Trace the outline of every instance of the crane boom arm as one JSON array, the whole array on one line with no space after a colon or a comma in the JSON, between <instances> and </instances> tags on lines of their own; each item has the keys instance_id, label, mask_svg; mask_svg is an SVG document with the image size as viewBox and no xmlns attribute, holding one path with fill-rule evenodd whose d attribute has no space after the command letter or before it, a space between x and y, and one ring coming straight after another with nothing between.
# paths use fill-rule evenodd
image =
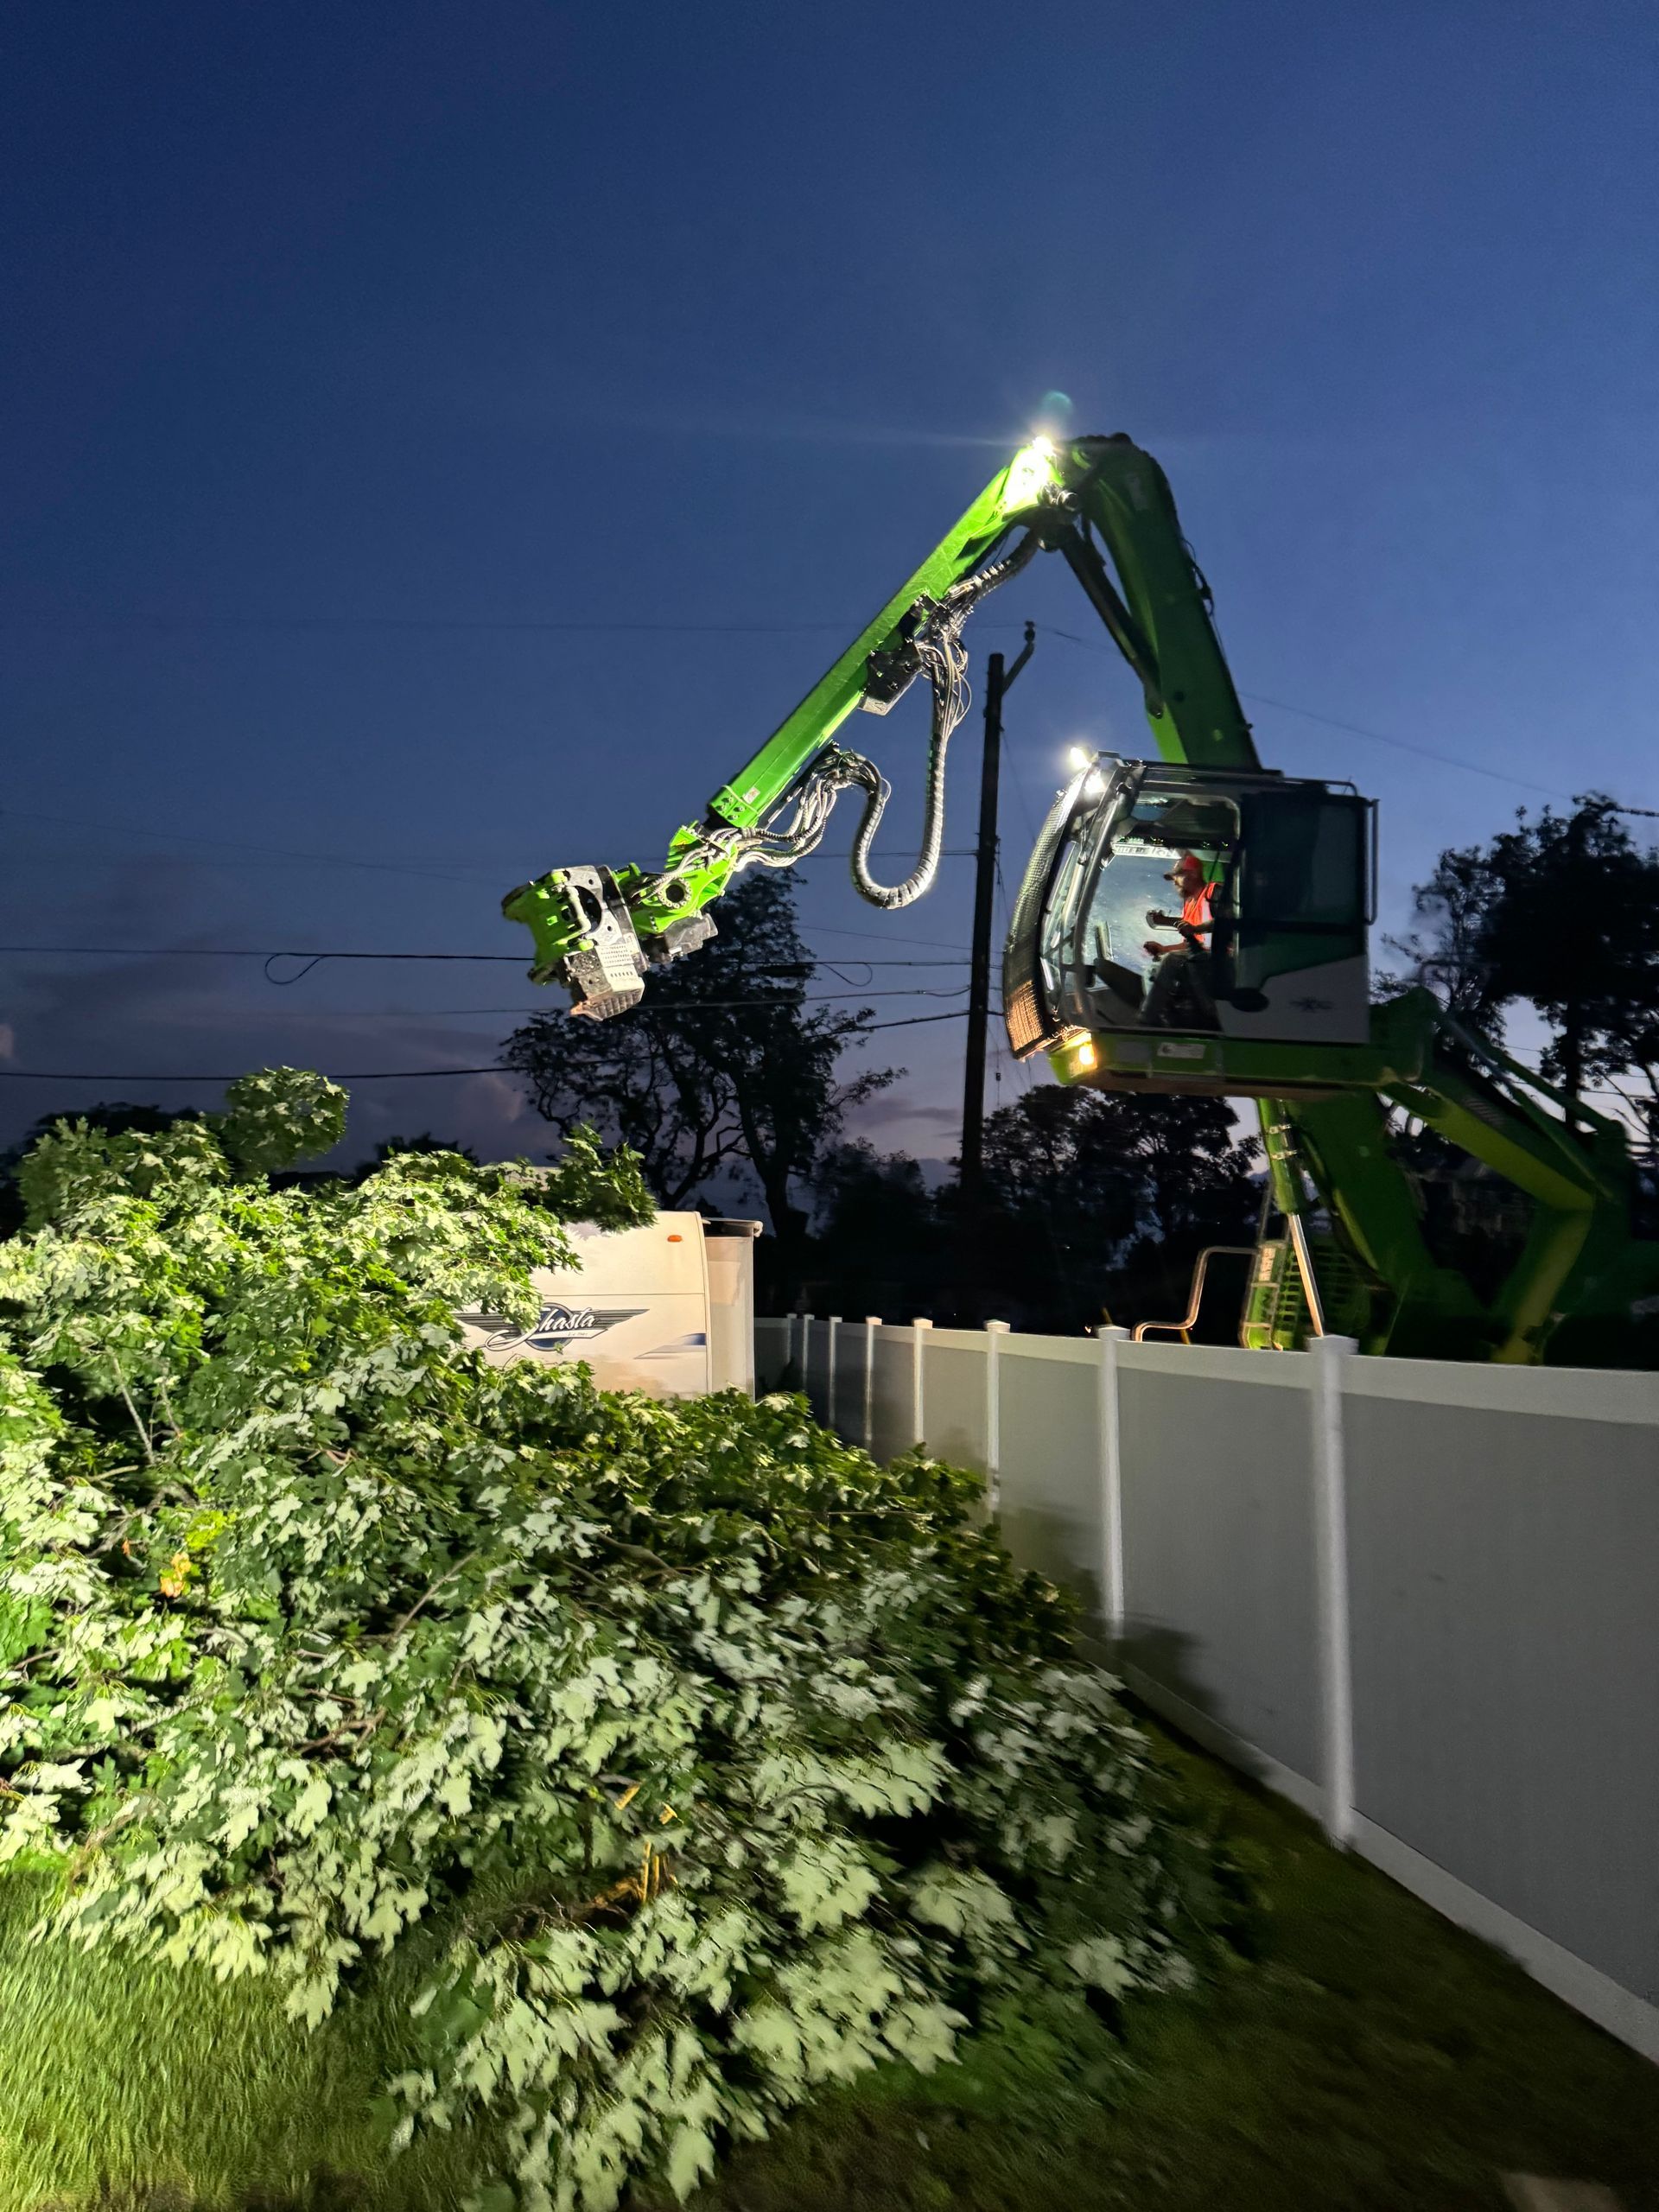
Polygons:
<instances>
[{"instance_id":1,"label":"crane boom arm","mask_svg":"<svg viewBox=\"0 0 1659 2212\"><path fill-rule=\"evenodd\" d=\"M1167 481L1157 462L1125 435L1074 439L1060 448L1040 438L1019 451L759 750L710 799L703 818L677 831L662 868L577 867L556 869L507 894L503 912L530 927L535 945L532 980L567 983L575 1012L603 1018L638 1001L648 965L690 952L714 931L706 910L747 865L791 866L816 848L839 792L859 788L866 804L854 851L854 877L862 894L885 907L907 904L930 885L940 842L944 746L966 697L957 632L976 602L1039 549L1060 551L1141 683L1150 729L1164 758L1209 765L1256 766L1255 748L1211 618L1207 588L1182 535ZM927 830L922 861L904 884L887 889L870 877L867 855L888 790L874 764L835 742L836 733L857 708L883 715L919 675L935 693Z\"/></svg>"},{"instance_id":2,"label":"crane boom arm","mask_svg":"<svg viewBox=\"0 0 1659 2212\"><path fill-rule=\"evenodd\" d=\"M1057 543L1077 580L1142 684L1148 724L1162 759L1203 767L1256 768L1261 763L1215 626L1210 590L1185 538L1166 476L1153 456L1121 435L1077 441L1065 453L1063 474L1077 521Z\"/></svg>"},{"instance_id":3,"label":"crane boom arm","mask_svg":"<svg viewBox=\"0 0 1659 2212\"><path fill-rule=\"evenodd\" d=\"M715 931L707 910L745 866L790 867L816 848L842 790L864 795L853 852L855 882L878 906L899 906L926 890L939 854L945 744L966 701L959 629L976 602L1040 550L1059 551L1141 683L1154 744L1170 768L1241 774L1268 785L1213 621L1211 601L1159 463L1125 435L1034 442L1018 452L745 766L714 794L702 819L677 831L662 868L559 868L508 894L503 910L532 931L535 981L566 982L576 1013L605 1018L638 1002L648 966L689 953ZM1046 1044L1060 1078L1128 1089L1208 1090L1258 1099L1270 1175L1305 1273L1310 1325L1326 1325L1304 1214L1319 1201L1357 1293L1345 1307L1366 1349L1536 1360L1562 1318L1629 1317L1659 1289L1659 1250L1631 1236L1632 1172L1623 1128L1560 1098L1482 1039L1449 1037L1435 1002L1421 992L1370 1013L1369 1043L1217 1037L1156 1046L1169 1065L1153 1067L1145 1030L1108 1036L1073 1027ZM1480 1296L1466 1275L1431 1252L1412 1180L1390 1148L1389 1104L1425 1122L1526 1195L1533 1210L1525 1247L1495 1295ZM883 714L920 676L934 694L926 836L919 864L902 885L876 885L867 861L888 786L874 763L836 741L855 709Z\"/></svg>"},{"instance_id":4,"label":"crane boom arm","mask_svg":"<svg viewBox=\"0 0 1659 2212\"><path fill-rule=\"evenodd\" d=\"M605 1018L639 1000L647 964L681 957L714 933L704 911L747 864L790 865L815 849L839 791L860 787L867 798L862 844L867 849L888 788L872 763L834 742L836 731L858 708L883 715L920 674L934 682L938 753L941 689L957 669L955 632L969 608L1012 565L995 556L1023 526L1027 540L1013 560L1020 565L1065 514L1055 450L1041 439L1016 454L749 760L712 795L702 819L677 831L662 868L560 868L509 893L502 911L529 926L536 946L532 980L564 982L572 990L573 1011Z\"/></svg>"}]
</instances>

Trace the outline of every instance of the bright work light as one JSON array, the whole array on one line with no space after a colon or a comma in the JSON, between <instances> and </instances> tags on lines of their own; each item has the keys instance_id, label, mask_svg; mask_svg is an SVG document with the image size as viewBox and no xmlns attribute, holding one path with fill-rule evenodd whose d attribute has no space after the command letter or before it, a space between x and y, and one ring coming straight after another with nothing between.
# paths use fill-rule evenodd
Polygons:
<instances>
[{"instance_id":1,"label":"bright work light","mask_svg":"<svg viewBox=\"0 0 1659 2212\"><path fill-rule=\"evenodd\" d=\"M1018 451L1008 468L1001 499L1003 512L1014 512L1033 505L1053 480L1054 448L1049 439L1039 436Z\"/></svg>"}]
</instances>

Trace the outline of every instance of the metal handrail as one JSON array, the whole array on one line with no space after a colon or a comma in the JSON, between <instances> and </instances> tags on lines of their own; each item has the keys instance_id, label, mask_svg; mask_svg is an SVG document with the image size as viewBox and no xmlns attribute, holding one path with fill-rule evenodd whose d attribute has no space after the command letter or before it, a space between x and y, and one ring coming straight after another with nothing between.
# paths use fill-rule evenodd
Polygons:
<instances>
[{"instance_id":1,"label":"metal handrail","mask_svg":"<svg viewBox=\"0 0 1659 2212\"><path fill-rule=\"evenodd\" d=\"M1256 1248L1217 1245L1203 1249L1195 1265L1188 1310L1181 1322L1144 1322L1135 1326L1131 1339L1137 1343L1143 1342L1150 1332L1166 1332L1177 1336L1184 1344L1192 1344L1191 1332L1198 1319L1209 1262L1215 1256L1254 1256Z\"/></svg>"}]
</instances>

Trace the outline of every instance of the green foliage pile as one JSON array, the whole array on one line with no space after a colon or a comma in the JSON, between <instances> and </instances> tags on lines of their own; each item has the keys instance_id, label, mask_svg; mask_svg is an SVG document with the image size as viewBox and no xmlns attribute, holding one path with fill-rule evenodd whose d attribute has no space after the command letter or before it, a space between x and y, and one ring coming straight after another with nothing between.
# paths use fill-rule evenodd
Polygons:
<instances>
[{"instance_id":1,"label":"green foliage pile","mask_svg":"<svg viewBox=\"0 0 1659 2212\"><path fill-rule=\"evenodd\" d=\"M1061 1605L975 1525L973 1481L918 1456L883 1471L812 1425L798 1401L721 1396L674 1407L598 1392L581 1371L486 1364L461 1350L455 1308L532 1315L528 1270L565 1250L559 1220L640 1221L651 1205L633 1165L576 1134L556 1169L483 1168L442 1152L397 1155L362 1181L271 1191L265 1173L338 1135L343 1098L317 1078L278 1070L245 1082L224 1117L146 1135L59 1124L21 1169L33 1228L0 1250L0 1854L48 1898L40 1940L261 1979L314 2024L410 1967L421 2063L384 2086L390 2139L484 2120L495 2164L480 2206L607 2208L639 2170L686 2193L727 2139L753 2137L812 2089L892 2057L931 2065L989 2005L1036 1985L1063 2007L1187 1985L1209 1942L1215 1891L1202 1843L1152 1811L1141 1745L1102 1679L1072 1657Z\"/></svg>"}]
</instances>

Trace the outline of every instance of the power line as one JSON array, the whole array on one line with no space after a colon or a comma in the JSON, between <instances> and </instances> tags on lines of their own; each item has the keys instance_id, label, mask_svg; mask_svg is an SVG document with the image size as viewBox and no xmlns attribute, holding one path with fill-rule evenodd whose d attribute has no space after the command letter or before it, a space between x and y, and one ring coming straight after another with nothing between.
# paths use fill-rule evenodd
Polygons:
<instances>
[{"instance_id":1,"label":"power line","mask_svg":"<svg viewBox=\"0 0 1659 2212\"><path fill-rule=\"evenodd\" d=\"M80 831L92 830L125 838L143 838L174 845L204 847L210 850L235 853L241 856L235 861L217 864L228 867L274 862L323 865L451 880L469 877L496 879L507 871L461 862L397 863L359 857L273 848L245 841L196 836L187 832L156 830L130 823L116 823L0 805L0 819L51 823Z\"/></svg>"},{"instance_id":2,"label":"power line","mask_svg":"<svg viewBox=\"0 0 1659 2212\"><path fill-rule=\"evenodd\" d=\"M745 998L682 1001L655 1000L645 1007L647 1014L658 1020L676 1020L712 1011L759 1011L794 1010L802 1006L839 1002L840 994L835 998ZM966 1014L967 1008L957 1008L944 1014L910 1017L867 1025L872 1029L910 1025L914 1022L952 1019ZM912 993L885 994L854 992L844 995L849 1000L883 995L916 995ZM565 1008L547 1009L548 1015L555 1019L565 1013Z\"/></svg>"},{"instance_id":3,"label":"power line","mask_svg":"<svg viewBox=\"0 0 1659 2212\"><path fill-rule=\"evenodd\" d=\"M227 1073L192 1073L41 1071L0 1067L0 1079L41 1080L143 1085L161 1083L213 1084L226 1084L239 1081L247 1070ZM491 1072L517 1072L498 1062L486 1066L361 1071L328 1076L323 1079L342 1083L471 1076Z\"/></svg>"},{"instance_id":4,"label":"power line","mask_svg":"<svg viewBox=\"0 0 1659 2212\"><path fill-rule=\"evenodd\" d=\"M943 1013L896 1019L868 1025L863 1033L871 1033L875 1031L958 1019L967 1019L969 1009L963 1007Z\"/></svg>"},{"instance_id":5,"label":"power line","mask_svg":"<svg viewBox=\"0 0 1659 2212\"><path fill-rule=\"evenodd\" d=\"M859 634L868 618L814 621L679 622L543 618L478 618L305 615L265 616L84 611L37 614L0 614L0 631L47 632L129 628L163 633L187 631L268 633L320 632L594 634L728 635ZM983 629L1018 629L1018 622L991 620L978 624Z\"/></svg>"},{"instance_id":6,"label":"power line","mask_svg":"<svg viewBox=\"0 0 1659 2212\"><path fill-rule=\"evenodd\" d=\"M1241 692L1240 696L1257 704L1431 760L1469 772L1559 798L1570 799L1572 795L1551 786L1451 755L1419 743L1251 692Z\"/></svg>"},{"instance_id":7,"label":"power line","mask_svg":"<svg viewBox=\"0 0 1659 2212\"><path fill-rule=\"evenodd\" d=\"M314 615L270 617L83 612L46 615L0 615L0 632L77 632L93 629L136 629L163 633L183 631L269 633L316 632L457 632L550 634L779 635L849 631L855 635L865 626L864 620L843 623L832 621L742 622L679 622L547 619L340 616Z\"/></svg>"},{"instance_id":8,"label":"power line","mask_svg":"<svg viewBox=\"0 0 1659 2212\"><path fill-rule=\"evenodd\" d=\"M887 943L898 942L952 952L959 955L963 964L969 957L968 949L944 941L923 939L889 932L844 928L815 923L803 925L821 935L855 937L861 939ZM910 964L940 964L915 963ZM884 964L878 963L869 963L866 964Z\"/></svg>"},{"instance_id":9,"label":"power line","mask_svg":"<svg viewBox=\"0 0 1659 2212\"><path fill-rule=\"evenodd\" d=\"M38 615L0 615L0 632L134 628L162 633L183 630L281 633L290 632L479 632L616 635L775 635L854 632L864 626L859 622L673 622L550 619L342 616L270 617L85 612ZM1243 699L1467 772L1566 800L1573 794L1382 731L1262 695L1241 690ZM360 860L342 855L276 853L277 856L397 873L441 874L455 871ZM1113 658L1114 649L1051 624L1034 626L1079 648ZM225 845L226 842L174 836L171 841ZM34 813L24 818L64 822L71 818ZM165 837L171 833L140 830L123 833ZM1659 815L1659 810L1625 808L1624 812ZM990 622L981 627L1009 629L1017 624ZM276 852L276 849L245 846L243 850ZM459 864L461 873L486 873Z\"/></svg>"},{"instance_id":10,"label":"power line","mask_svg":"<svg viewBox=\"0 0 1659 2212\"><path fill-rule=\"evenodd\" d=\"M1263 695L1241 690L1238 696L1251 702L1457 769L1560 799L1571 801L1571 793L1428 747L1413 741ZM1039 627L1086 651L1109 654L1109 649L1097 645L1092 640L1047 624ZM1644 812L1640 809L1620 809L1628 812Z\"/></svg>"},{"instance_id":11,"label":"power line","mask_svg":"<svg viewBox=\"0 0 1659 2212\"><path fill-rule=\"evenodd\" d=\"M384 1020L415 1022L468 1017L531 1017L563 1010L539 1005L509 1007L467 1007L396 1009L349 1009L308 1007L291 1017L303 1021ZM836 994L807 995L798 1000L782 997L773 1000L705 1001L696 1003L722 1007L835 1004L856 1000L877 1000L906 996L947 997L964 995L967 985L937 990L921 985L888 989L855 989ZM250 1018L239 1009L227 1014L227 1019L240 1020ZM267 1011L257 1017L265 1020L272 1017Z\"/></svg>"},{"instance_id":12,"label":"power line","mask_svg":"<svg viewBox=\"0 0 1659 2212\"><path fill-rule=\"evenodd\" d=\"M181 947L156 948L138 946L18 944L0 946L0 955L170 958L191 957L323 960L375 960L506 963L523 965L524 954L491 954L439 951L432 952L330 950L317 954L297 951L270 951L265 948Z\"/></svg>"},{"instance_id":13,"label":"power line","mask_svg":"<svg viewBox=\"0 0 1659 2212\"><path fill-rule=\"evenodd\" d=\"M126 823L119 824L0 805L0 822L44 823L80 832L90 830L117 837L144 839L192 849L191 865L200 869L229 870L315 866L403 874L425 880L460 882L474 880L501 884L511 874L514 863L505 861L495 866L466 861L389 861L357 856L277 848ZM118 860L137 857L120 847L88 847L78 838L71 856L79 862L92 854ZM850 850L819 850L806 858L842 862L852 857ZM36 850L23 855L22 861L50 861L54 855ZM945 849L940 858L970 857L970 849ZM205 856L213 851L234 856L217 861Z\"/></svg>"},{"instance_id":14,"label":"power line","mask_svg":"<svg viewBox=\"0 0 1659 2212\"><path fill-rule=\"evenodd\" d=\"M332 949L322 951L270 951L264 948L156 947L92 945L0 944L0 956L124 957L165 959L190 957L303 961L314 965L323 961L504 963L523 968L526 955L444 951L380 951ZM953 960L936 960L836 956L848 964L894 968L937 968L965 965L966 953ZM761 971L769 974L806 974L834 964L830 959L815 959L796 967L775 967ZM284 985L300 978L283 978Z\"/></svg>"},{"instance_id":15,"label":"power line","mask_svg":"<svg viewBox=\"0 0 1659 2212\"><path fill-rule=\"evenodd\" d=\"M167 1083L228 1084L240 1080L247 1070L211 1073L175 1073L30 1070L0 1067L0 1079L130 1084L138 1085ZM380 1081L462 1077L490 1073L519 1074L523 1071L500 1062L475 1066L340 1072L324 1078L342 1084ZM946 1013L902 1018L870 1025L863 1033L966 1018L966 1008ZM768 1006L772 1001L733 1001L735 1006Z\"/></svg>"}]
</instances>

